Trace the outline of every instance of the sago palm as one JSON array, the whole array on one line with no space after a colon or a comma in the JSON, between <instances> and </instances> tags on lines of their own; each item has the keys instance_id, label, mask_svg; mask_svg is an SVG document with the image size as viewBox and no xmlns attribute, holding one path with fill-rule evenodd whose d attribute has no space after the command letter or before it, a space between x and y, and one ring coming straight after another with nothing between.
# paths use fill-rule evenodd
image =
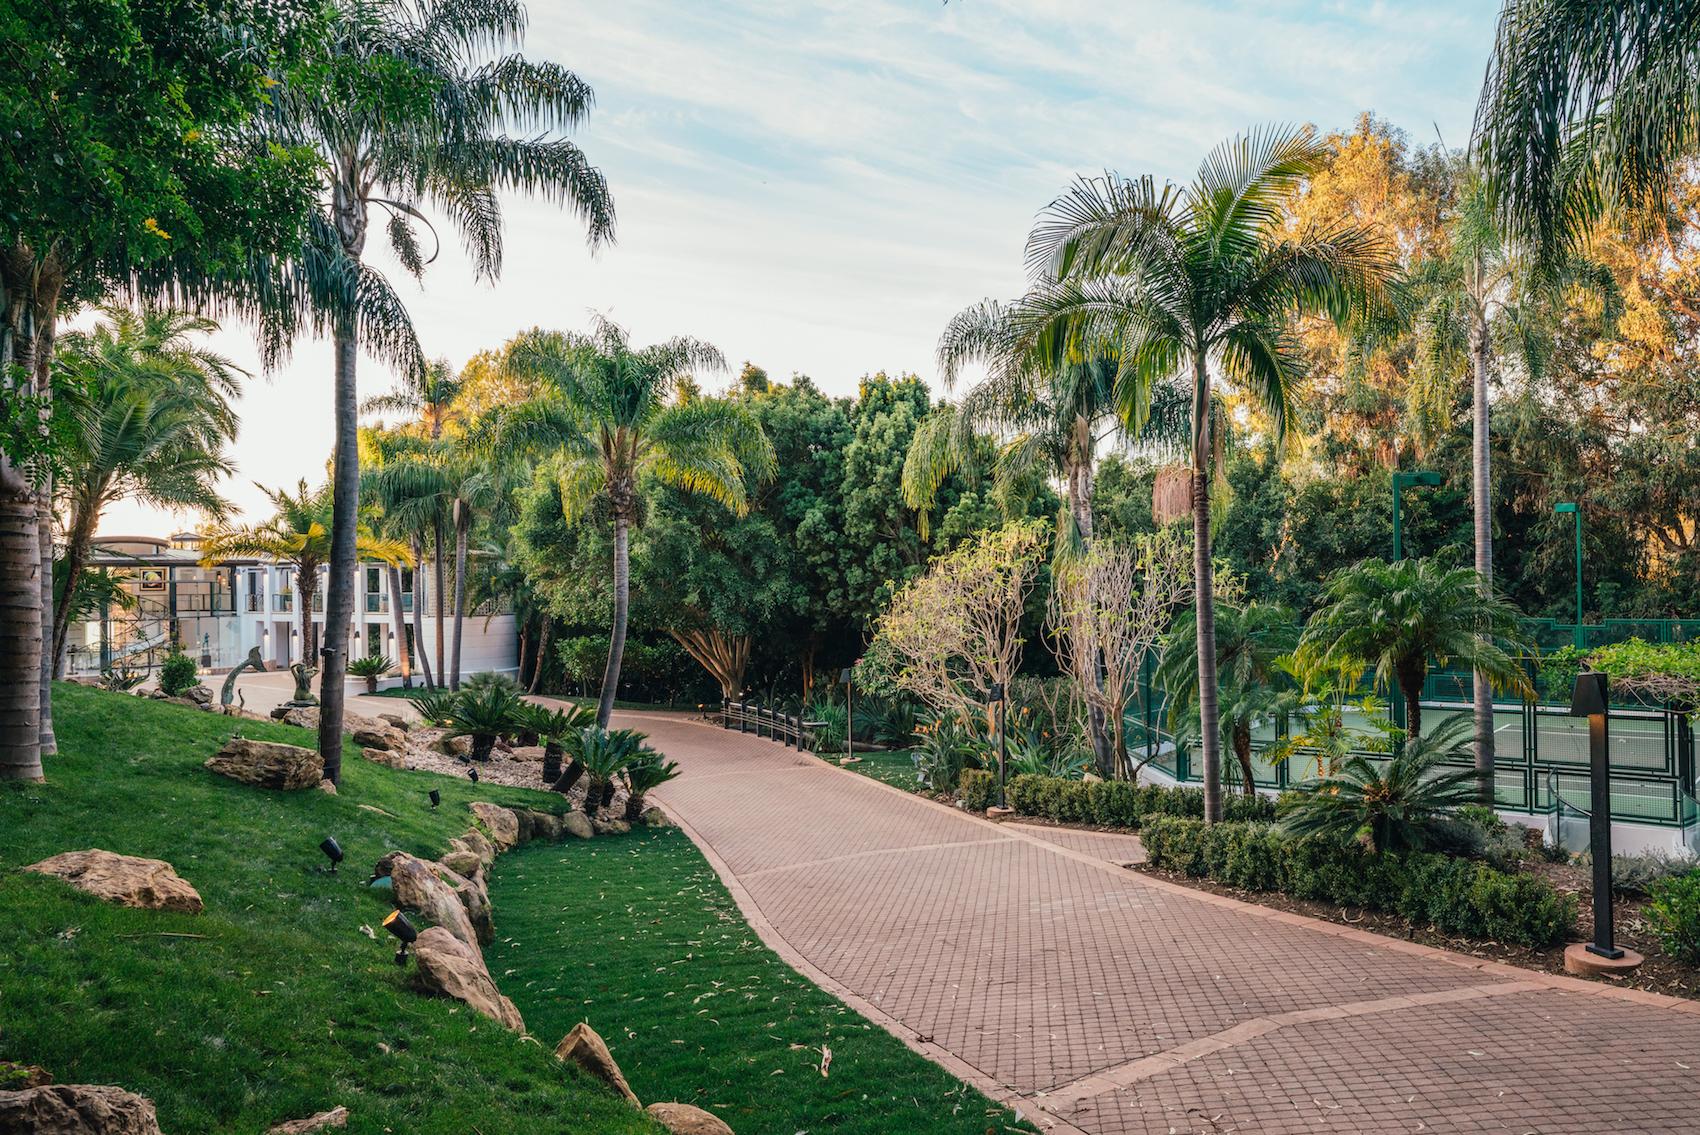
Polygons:
<instances>
[{"instance_id":1,"label":"sago palm","mask_svg":"<svg viewBox=\"0 0 1700 1135\"><path fill-rule=\"evenodd\" d=\"M64 517L65 588L77 587L104 509L122 499L135 499L156 507L196 509L219 521L228 507L216 490L217 481L232 471L222 448L236 437L238 421L228 399L238 392L241 371L228 360L194 345L191 337L217 329L212 320L170 310L106 308L104 320L88 332L72 332L59 341L54 366L79 392L68 414L74 424L62 478L56 484L57 505ZM55 596L52 647L56 675L61 674L72 607L63 588Z\"/></svg>"},{"instance_id":2,"label":"sago palm","mask_svg":"<svg viewBox=\"0 0 1700 1135\"><path fill-rule=\"evenodd\" d=\"M648 792L679 776L679 768L676 762L668 760L659 752L645 748L625 767L624 778L628 794L623 818L628 822L637 822L642 816Z\"/></svg>"},{"instance_id":3,"label":"sago palm","mask_svg":"<svg viewBox=\"0 0 1700 1135\"><path fill-rule=\"evenodd\" d=\"M311 605L318 588L319 569L330 562L332 545L330 529L331 493L329 485L312 490L303 478L294 491L259 487L275 509L273 518L258 526L222 529L207 535L201 546L201 564L211 566L231 558L267 558L293 567L301 646L301 661L312 663L317 645ZM398 564L406 562L409 549L399 541L379 538L363 528L356 531L357 555L362 559Z\"/></svg>"},{"instance_id":4,"label":"sago palm","mask_svg":"<svg viewBox=\"0 0 1700 1135\"><path fill-rule=\"evenodd\" d=\"M341 301L315 322L329 323L335 362L332 547L319 742L327 778L336 781L341 771L342 679L354 596L359 489L356 364L360 349L414 338L407 314L397 301L377 310L358 311L354 301L361 293L390 292L379 274L361 261L375 211L384 217L384 233L401 264L416 276L436 255L439 242L424 210L443 216L457 229L478 277L494 280L501 270L504 228L498 195L506 190L541 195L571 206L585 222L593 245L612 237L613 206L604 177L563 134L581 123L593 102L591 89L569 70L504 50L523 38L526 12L516 0L341 0L334 6L318 65L303 70L274 91L280 133L315 146L324 160L323 224L303 257L316 281L346 280ZM416 346L407 370L424 371ZM417 224L431 235L427 248Z\"/></svg>"},{"instance_id":5,"label":"sago palm","mask_svg":"<svg viewBox=\"0 0 1700 1135\"><path fill-rule=\"evenodd\" d=\"M1482 589L1478 575L1468 567L1447 568L1431 558L1411 558L1392 563L1369 559L1335 573L1325 585L1323 606L1309 619L1300 641L1299 654L1304 667L1349 675L1371 670L1378 690L1396 684L1405 704L1405 729L1409 737L1421 736L1422 691L1430 663L1444 666L1455 662L1487 677L1495 687L1527 694L1533 691L1516 654L1533 650L1515 610L1507 601ZM1481 770L1486 782L1491 784L1491 770Z\"/></svg>"},{"instance_id":6,"label":"sago palm","mask_svg":"<svg viewBox=\"0 0 1700 1135\"><path fill-rule=\"evenodd\" d=\"M1460 715L1425 737L1411 736L1392 758L1371 759L1362 755L1349 756L1335 773L1303 783L1288 800L1280 827L1292 835L1317 837L1341 843L1364 841L1373 852L1396 852L1423 848L1436 822L1458 808L1476 800L1478 775L1474 769L1450 767L1470 760L1470 719Z\"/></svg>"},{"instance_id":7,"label":"sago palm","mask_svg":"<svg viewBox=\"0 0 1700 1135\"><path fill-rule=\"evenodd\" d=\"M1550 250L1572 247L1602 212L1658 205L1666 199L1678 164L1700 155L1700 0L1506 0L1477 114L1473 145L1510 230Z\"/></svg>"},{"instance_id":8,"label":"sago palm","mask_svg":"<svg viewBox=\"0 0 1700 1135\"><path fill-rule=\"evenodd\" d=\"M1124 424L1137 425L1154 389L1164 383L1183 381L1191 395L1190 438L1200 724L1207 820L1221 818L1219 705L1210 524L1210 484L1216 447L1212 407L1218 381L1234 384L1260 403L1274 437L1284 435L1292 390L1303 366L1290 330L1294 317L1324 313L1344 323L1376 303L1393 268L1389 253L1371 231L1351 223L1287 232L1284 204L1329 158L1311 130L1268 129L1229 140L1209 155L1192 184L1184 188L1110 176L1082 181L1046 209L1029 240L1029 260L1038 284L1022 332L1035 349L1059 360L1109 353L1116 360L1115 395Z\"/></svg>"},{"instance_id":9,"label":"sago palm","mask_svg":"<svg viewBox=\"0 0 1700 1135\"><path fill-rule=\"evenodd\" d=\"M568 520L578 520L598 498L605 499L614 527L614 622L598 709L597 723L606 728L617 692L629 614L629 540L637 518L640 484L648 477L715 500L740 515L748 510L749 488L773 475L775 451L752 412L740 403L719 399L675 397L692 371L724 369L724 359L714 346L686 337L634 349L620 326L598 316L589 334L532 331L512 343L507 364L518 374L544 384L548 394L497 420L492 435L548 455Z\"/></svg>"}]
</instances>

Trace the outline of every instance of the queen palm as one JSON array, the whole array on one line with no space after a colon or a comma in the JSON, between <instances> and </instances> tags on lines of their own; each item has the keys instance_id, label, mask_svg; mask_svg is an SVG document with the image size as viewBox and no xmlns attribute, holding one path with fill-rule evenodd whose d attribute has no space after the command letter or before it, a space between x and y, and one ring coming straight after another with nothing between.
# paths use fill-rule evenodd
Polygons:
<instances>
[{"instance_id":1,"label":"queen palm","mask_svg":"<svg viewBox=\"0 0 1700 1135\"><path fill-rule=\"evenodd\" d=\"M342 689L357 556L358 492L356 361L361 347L412 336L407 315L396 302L379 313L358 310L353 298L378 289L382 277L361 263L374 209L386 215L385 232L398 259L414 275L436 256L435 234L422 210L430 208L450 218L480 278L498 277L503 249L499 192L507 190L542 194L570 205L587 224L593 245L612 237L613 209L605 180L576 146L558 135L583 121L593 93L575 74L559 66L500 51L525 33L525 10L514 0L415 0L342 0L333 10L322 62L275 92L282 131L315 144L325 161L324 203L327 238L308 250L318 275L352 280L345 302L328 317L335 360L332 550L319 745L328 779L341 773ZM416 223L432 232L432 249L426 251Z\"/></svg>"},{"instance_id":2,"label":"queen palm","mask_svg":"<svg viewBox=\"0 0 1700 1135\"><path fill-rule=\"evenodd\" d=\"M513 341L507 363L517 374L545 384L546 395L495 421L492 435L551 453L549 469L559 483L564 512L569 521L582 517L597 499L605 500L614 528L613 598L614 619L598 709L598 725L606 729L616 696L629 615L629 532L637 520L640 484L648 477L714 499L740 515L747 511L751 484L772 476L775 450L751 412L740 403L719 399L675 397L694 370L724 370L725 360L714 346L685 336L642 348L633 348L624 329L598 316L589 334L533 331Z\"/></svg>"},{"instance_id":3,"label":"queen palm","mask_svg":"<svg viewBox=\"0 0 1700 1135\"><path fill-rule=\"evenodd\" d=\"M318 589L319 569L331 561L330 515L332 502L330 486L311 489L303 478L294 491L259 487L274 507L274 517L262 525L218 530L207 536L201 546L201 564L210 567L226 559L253 557L268 558L293 567L302 653L301 661L313 658L317 643L312 616L313 599ZM377 537L363 527L356 532L359 558L387 563L405 563L409 550L401 542ZM327 605L327 638L331 618Z\"/></svg>"},{"instance_id":4,"label":"queen palm","mask_svg":"<svg viewBox=\"0 0 1700 1135\"><path fill-rule=\"evenodd\" d=\"M1335 573L1325 586L1323 606L1308 620L1297 651L1303 668L1355 675L1370 670L1379 689L1396 684L1404 700L1406 736L1422 736L1422 693L1430 663L1444 666L1455 662L1487 677L1498 688L1532 694L1528 678L1512 651L1533 651L1513 605L1481 588L1479 575L1469 567L1448 568L1431 558L1409 558L1392 563L1369 559ZM1477 770L1484 792L1491 793L1492 777Z\"/></svg>"},{"instance_id":5,"label":"queen palm","mask_svg":"<svg viewBox=\"0 0 1700 1135\"><path fill-rule=\"evenodd\" d=\"M434 440L442 437L445 427L459 417L456 403L465 385L447 359L434 359L421 371L404 372L399 385L389 393L366 398L360 405L361 413L401 413L416 419L427 437Z\"/></svg>"},{"instance_id":6,"label":"queen palm","mask_svg":"<svg viewBox=\"0 0 1700 1135\"><path fill-rule=\"evenodd\" d=\"M1570 246L1602 211L1632 209L1665 201L1680 160L1700 156L1700 0L1506 0L1476 119L1474 147L1509 230L1550 252Z\"/></svg>"},{"instance_id":7,"label":"queen palm","mask_svg":"<svg viewBox=\"0 0 1700 1135\"><path fill-rule=\"evenodd\" d=\"M52 646L56 677L63 672L66 639L73 612L66 596L79 583L104 509L121 499L136 499L156 507L196 509L221 520L228 506L215 489L216 482L231 471L221 449L236 436L238 421L227 399L238 391L240 370L223 357L196 347L190 337L217 329L212 320L170 310L106 308L104 321L88 332L73 332L60 339L54 365L80 392L70 409L74 428L63 474L56 486L57 505L64 517L64 584L55 598Z\"/></svg>"},{"instance_id":8,"label":"queen palm","mask_svg":"<svg viewBox=\"0 0 1700 1135\"><path fill-rule=\"evenodd\" d=\"M1377 300L1393 269L1390 257L1370 230L1346 222L1325 230L1284 231L1284 201L1327 162L1327 152L1310 130L1269 129L1232 139L1212 151L1189 187L1159 186L1149 177L1131 181L1112 175L1081 181L1044 211L1029 240L1029 260L1039 280L1023 321L1022 338L1058 360L1104 352L1117 360L1114 392L1124 424L1135 425L1158 385L1181 380L1191 390L1190 437L1199 705L1207 819L1221 816L1219 707L1210 526L1210 484L1216 450L1212 408L1218 379L1244 390L1259 403L1277 440L1286 430L1290 393L1302 365L1289 330L1294 316L1325 313L1344 323Z\"/></svg>"}]
</instances>

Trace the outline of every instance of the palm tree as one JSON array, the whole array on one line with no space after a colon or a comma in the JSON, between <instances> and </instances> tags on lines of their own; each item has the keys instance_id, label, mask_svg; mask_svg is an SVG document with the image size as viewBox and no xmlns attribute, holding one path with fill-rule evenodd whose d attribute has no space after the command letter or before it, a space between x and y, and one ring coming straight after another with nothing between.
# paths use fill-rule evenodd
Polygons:
<instances>
[{"instance_id":1,"label":"palm tree","mask_svg":"<svg viewBox=\"0 0 1700 1135\"><path fill-rule=\"evenodd\" d=\"M1666 200L1674 170L1682 159L1700 156L1700 0L1506 0L1476 119L1474 146L1507 228L1549 252L1571 247L1603 211L1634 209Z\"/></svg>"},{"instance_id":2,"label":"palm tree","mask_svg":"<svg viewBox=\"0 0 1700 1135\"><path fill-rule=\"evenodd\" d=\"M325 235L309 252L321 264L320 273L354 282L343 287L344 301L328 319L335 349L335 430L331 554L319 745L329 780L341 775L342 685L357 559L358 491L356 360L361 347L413 336L406 312L395 302L379 312L356 310L354 298L382 287L382 277L361 262L374 209L388 215L384 230L400 262L416 276L436 254L436 236L422 210L430 207L449 216L480 277L494 280L501 270L503 225L497 194L504 190L543 194L571 206L586 221L593 246L612 237L613 208L606 181L574 144L557 135L580 124L593 102L592 91L574 73L500 50L522 38L527 18L518 0L345 0L333 9L323 60L274 92L283 132L317 146L325 162ZM434 248L427 255L415 224L432 232Z\"/></svg>"},{"instance_id":3,"label":"palm tree","mask_svg":"<svg viewBox=\"0 0 1700 1135\"><path fill-rule=\"evenodd\" d=\"M293 493L258 486L275 508L274 518L260 526L221 529L206 536L201 546L201 563L207 567L232 558L268 558L293 567L302 649L301 660L312 659L317 645L312 618L313 598L317 591L320 567L330 562L332 545L329 525L332 501L330 485L312 490L303 478ZM399 541L379 538L363 528L356 533L359 558L390 563L404 563L409 549ZM327 639L331 629L327 603Z\"/></svg>"},{"instance_id":4,"label":"palm tree","mask_svg":"<svg viewBox=\"0 0 1700 1135\"><path fill-rule=\"evenodd\" d=\"M1421 736L1421 697L1430 662L1443 666L1456 662L1490 678L1496 688L1532 694L1528 678L1514 653L1534 650L1515 609L1507 600L1481 590L1477 573L1469 568L1446 568L1433 558L1411 558L1392 563L1369 559L1335 573L1324 588L1325 604L1308 621L1299 644L1300 666L1326 672L1359 674L1371 669L1378 690L1396 684L1405 702L1405 727L1408 738ZM1491 793L1492 777L1478 769L1486 790Z\"/></svg>"},{"instance_id":5,"label":"palm tree","mask_svg":"<svg viewBox=\"0 0 1700 1135\"><path fill-rule=\"evenodd\" d=\"M359 407L363 414L391 412L405 414L417 419L427 437L433 440L441 439L445 426L459 419L458 399L465 384L445 358L431 361L423 371L403 373L399 387L389 393L366 398Z\"/></svg>"},{"instance_id":6,"label":"palm tree","mask_svg":"<svg viewBox=\"0 0 1700 1135\"><path fill-rule=\"evenodd\" d=\"M990 299L961 311L950 321L938 347L938 364L947 389L953 388L964 366L978 361L989 367L986 379L966 392L957 405L943 404L924 420L911 442L901 476L906 503L919 512L920 531L926 536L929 512L946 477L960 469L974 470L976 442L987 433L1003 439L994 464L994 482L1001 490L1016 486L1036 467L1060 477L1066 489L1056 528L1058 555L1076 555L1088 549L1094 534L1092 496L1098 448L1125 437L1115 395L1116 361L1107 355L1055 360L1042 353L1021 333L1032 320L1030 305L1039 297L1025 296L1006 305ZM1100 709L1089 711L1089 726L1100 775L1112 776L1117 759ZM1168 423L1160 415L1158 421L1138 420L1141 428Z\"/></svg>"},{"instance_id":7,"label":"palm tree","mask_svg":"<svg viewBox=\"0 0 1700 1135\"><path fill-rule=\"evenodd\" d=\"M1345 323L1378 299L1393 265L1374 233L1354 224L1286 233L1283 204L1328 158L1311 129L1268 129L1232 139L1211 152L1190 187L1158 186L1150 177L1127 181L1112 175L1082 181L1046 209L1029 240L1029 260L1041 280L1023 318L1023 338L1058 360L1107 352L1116 359L1115 394L1124 425L1137 425L1158 385L1183 379L1191 391L1190 437L1200 723L1207 820L1221 818L1219 707L1209 501L1216 442L1212 431L1215 383L1223 378L1260 401L1276 438L1285 432L1290 391L1302 365L1289 329L1293 317L1323 312Z\"/></svg>"},{"instance_id":8,"label":"palm tree","mask_svg":"<svg viewBox=\"0 0 1700 1135\"><path fill-rule=\"evenodd\" d=\"M157 507L198 509L219 520L229 507L214 488L217 480L232 471L221 450L236 437L238 421L227 399L238 391L240 370L227 359L194 346L189 337L216 330L214 321L180 312L145 307L137 311L103 308L106 320L91 331L70 333L60 340L54 366L80 390L71 414L75 427L63 475L57 482L58 507L65 515L64 585L55 597L52 648L56 677L63 673L65 644L72 614L68 596L81 579L102 513L111 503L132 497Z\"/></svg>"},{"instance_id":9,"label":"palm tree","mask_svg":"<svg viewBox=\"0 0 1700 1135\"><path fill-rule=\"evenodd\" d=\"M442 586L442 481L428 459L429 443L414 435L368 428L361 432L362 498L372 501L380 511L385 532L394 539L406 539L410 552L408 562L414 572L411 613L412 650L409 656L417 660L426 688L435 688L434 674L442 676L443 611L440 600L437 604L437 668L434 673L424 645L423 613L425 604L423 532L430 529L436 537L437 587L430 594L440 595ZM391 568L390 586L397 639L406 641L402 617L400 566Z\"/></svg>"},{"instance_id":10,"label":"palm tree","mask_svg":"<svg viewBox=\"0 0 1700 1135\"><path fill-rule=\"evenodd\" d=\"M1412 294L1422 298L1415 320L1423 348L1424 368L1414 392L1427 418L1450 419L1450 400L1441 396L1465 367L1471 376L1474 564L1483 593L1492 594L1494 574L1491 448L1491 386L1499 363L1499 343L1516 345L1524 372L1537 376L1542 372L1568 292L1585 285L1604 298L1604 323L1614 323L1621 299L1610 269L1574 254L1530 260L1503 233L1481 180L1468 170L1459 206L1450 226L1450 247L1444 256L1428 258L1413 283ZM1478 671L1473 681L1476 763L1481 776L1491 782L1494 766L1493 678Z\"/></svg>"},{"instance_id":11,"label":"palm tree","mask_svg":"<svg viewBox=\"0 0 1700 1135\"><path fill-rule=\"evenodd\" d=\"M548 450L568 520L580 518L598 498L605 500L614 526L614 622L598 709L598 725L606 729L616 696L629 615L629 536L637 517L640 483L647 477L714 499L740 515L747 511L749 486L771 476L775 462L774 449L750 410L736 401L675 397L694 369L725 369L725 360L715 347L686 336L634 350L623 328L598 316L589 334L531 331L513 342L507 362L518 374L546 383L546 396L494 421L493 436Z\"/></svg>"},{"instance_id":12,"label":"palm tree","mask_svg":"<svg viewBox=\"0 0 1700 1135\"><path fill-rule=\"evenodd\" d=\"M1291 611L1279 605L1253 602L1243 605L1224 603L1217 607L1216 637L1220 706L1220 731L1238 760L1243 793L1256 794L1252 758L1253 727L1260 721L1294 705L1292 685L1281 664L1298 645L1299 627ZM1154 678L1168 693L1171 728L1178 738L1200 730L1195 615L1183 615L1169 634Z\"/></svg>"}]
</instances>

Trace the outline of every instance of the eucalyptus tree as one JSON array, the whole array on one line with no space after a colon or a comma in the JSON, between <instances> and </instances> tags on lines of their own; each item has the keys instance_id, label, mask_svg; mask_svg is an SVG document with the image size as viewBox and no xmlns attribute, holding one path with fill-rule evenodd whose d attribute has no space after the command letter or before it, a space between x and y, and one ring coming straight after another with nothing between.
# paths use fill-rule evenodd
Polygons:
<instances>
[{"instance_id":1,"label":"eucalyptus tree","mask_svg":"<svg viewBox=\"0 0 1700 1135\"><path fill-rule=\"evenodd\" d=\"M1159 186L1151 177L1084 179L1045 209L1029 240L1028 259L1039 281L1022 322L1033 348L1058 359L1106 351L1118 361L1113 387L1124 424L1136 425L1154 387L1181 379L1191 391L1190 446L1200 723L1207 819L1221 817L1219 709L1210 524L1210 484L1217 444L1212 432L1215 385L1221 379L1244 390L1260 405L1275 438L1285 434L1290 397L1303 367L1290 330L1293 317L1324 313L1344 323L1376 302L1393 268L1388 254L1371 232L1352 223L1286 232L1283 204L1329 157L1311 131L1276 128L1236 137L1212 151L1189 187Z\"/></svg>"},{"instance_id":2,"label":"eucalyptus tree","mask_svg":"<svg viewBox=\"0 0 1700 1135\"><path fill-rule=\"evenodd\" d=\"M630 532L638 519L641 485L646 477L713 499L740 515L748 511L751 486L774 473L774 449L749 408L733 400L679 396L694 372L725 369L725 359L714 346L685 336L634 349L624 328L597 316L588 334L531 331L511 343L507 363L518 374L545 384L546 395L494 421L493 436L549 454L547 468L558 483L564 514L569 521L585 515L599 500L605 504L613 525L613 625L598 709L598 724L606 729L616 696L630 610Z\"/></svg>"},{"instance_id":3,"label":"eucalyptus tree","mask_svg":"<svg viewBox=\"0 0 1700 1135\"><path fill-rule=\"evenodd\" d=\"M1506 0L1477 113L1474 147L1508 230L1548 251L1571 246L1601 213L1663 206L1672 189L1674 173L1684 159L1700 158L1700 0Z\"/></svg>"},{"instance_id":4,"label":"eucalyptus tree","mask_svg":"<svg viewBox=\"0 0 1700 1135\"><path fill-rule=\"evenodd\" d=\"M105 307L105 320L89 331L68 333L58 344L54 365L78 393L68 410L74 425L54 496L63 516L65 581L55 598L52 649L56 676L63 673L66 639L72 614L68 598L80 581L103 510L121 499L137 499L154 507L197 510L222 521L228 508L215 485L232 470L222 451L237 436L238 420L228 400L239 392L241 371L226 358L197 346L193 338L217 329L213 320L165 309Z\"/></svg>"},{"instance_id":5,"label":"eucalyptus tree","mask_svg":"<svg viewBox=\"0 0 1700 1135\"><path fill-rule=\"evenodd\" d=\"M1587 287L1602 299L1604 322L1611 325L1622 302L1611 270L1572 251L1544 257L1527 256L1524 243L1508 238L1493 209L1484 183L1467 169L1457 209L1448 227L1449 247L1443 255L1429 257L1418 271L1407 294L1417 300L1414 317L1422 363L1413 391L1422 418L1448 421L1452 404L1446 396L1460 371L1470 375L1474 565L1483 594L1492 596L1494 585L1493 521L1494 517L1491 430L1492 387L1507 354L1513 355L1522 373L1532 378L1542 375L1571 291ZM1491 783L1495 763L1493 691L1497 683L1492 674L1477 670L1473 682L1476 766L1485 783Z\"/></svg>"},{"instance_id":6,"label":"eucalyptus tree","mask_svg":"<svg viewBox=\"0 0 1700 1135\"><path fill-rule=\"evenodd\" d=\"M282 131L312 141L324 162L323 210L333 239L313 250L334 272L357 282L353 295L385 288L380 275L362 262L375 211L384 216L384 233L403 268L418 276L441 245L424 210L440 213L457 229L478 277L494 280L503 264L503 221L498 195L505 190L536 194L570 205L585 223L593 246L612 238L613 206L605 179L576 145L558 135L582 123L593 101L592 91L576 74L554 63L534 61L505 50L523 37L527 18L518 0L338 0L316 66L276 91ZM341 763L343 678L353 598L359 487L356 364L361 348L413 334L405 309L394 302L379 316L347 304L328 317L335 358L332 552L319 740L329 779L337 779ZM421 359L409 359L415 387L428 383ZM428 251L420 227L432 238Z\"/></svg>"}]
</instances>

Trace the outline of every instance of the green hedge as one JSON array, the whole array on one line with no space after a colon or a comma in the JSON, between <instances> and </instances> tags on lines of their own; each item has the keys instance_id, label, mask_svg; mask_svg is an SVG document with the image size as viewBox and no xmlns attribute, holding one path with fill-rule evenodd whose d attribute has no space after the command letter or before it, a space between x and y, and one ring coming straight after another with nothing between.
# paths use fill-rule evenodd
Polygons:
<instances>
[{"instance_id":1,"label":"green hedge","mask_svg":"<svg viewBox=\"0 0 1700 1135\"><path fill-rule=\"evenodd\" d=\"M1434 853L1374 854L1356 845L1343 846L1318 839L1289 837L1265 823L1204 824L1200 819L1153 816L1142 829L1142 841L1151 865L1249 890L1277 891L1297 897L1397 913L1417 924L1431 925L1443 932L1537 947L1559 942L1573 930L1576 911L1573 897L1559 895L1549 884L1530 875L1504 872L1482 862Z\"/></svg>"},{"instance_id":2,"label":"green hedge","mask_svg":"<svg viewBox=\"0 0 1700 1135\"><path fill-rule=\"evenodd\" d=\"M960 799L965 809L975 812L984 812L995 802L997 790L997 775L989 770L966 769L960 774L958 786Z\"/></svg>"},{"instance_id":3,"label":"green hedge","mask_svg":"<svg viewBox=\"0 0 1700 1135\"><path fill-rule=\"evenodd\" d=\"M1017 814L1038 817L1061 823L1085 823L1108 827L1139 828L1151 816L1203 817L1204 811L1203 790L1195 788L1175 788L1124 781L1088 781L1023 774L1010 779L1007 786L1008 803ZM1225 795L1223 804L1226 819L1238 821L1271 820L1275 815L1274 800L1264 796Z\"/></svg>"}]
</instances>

